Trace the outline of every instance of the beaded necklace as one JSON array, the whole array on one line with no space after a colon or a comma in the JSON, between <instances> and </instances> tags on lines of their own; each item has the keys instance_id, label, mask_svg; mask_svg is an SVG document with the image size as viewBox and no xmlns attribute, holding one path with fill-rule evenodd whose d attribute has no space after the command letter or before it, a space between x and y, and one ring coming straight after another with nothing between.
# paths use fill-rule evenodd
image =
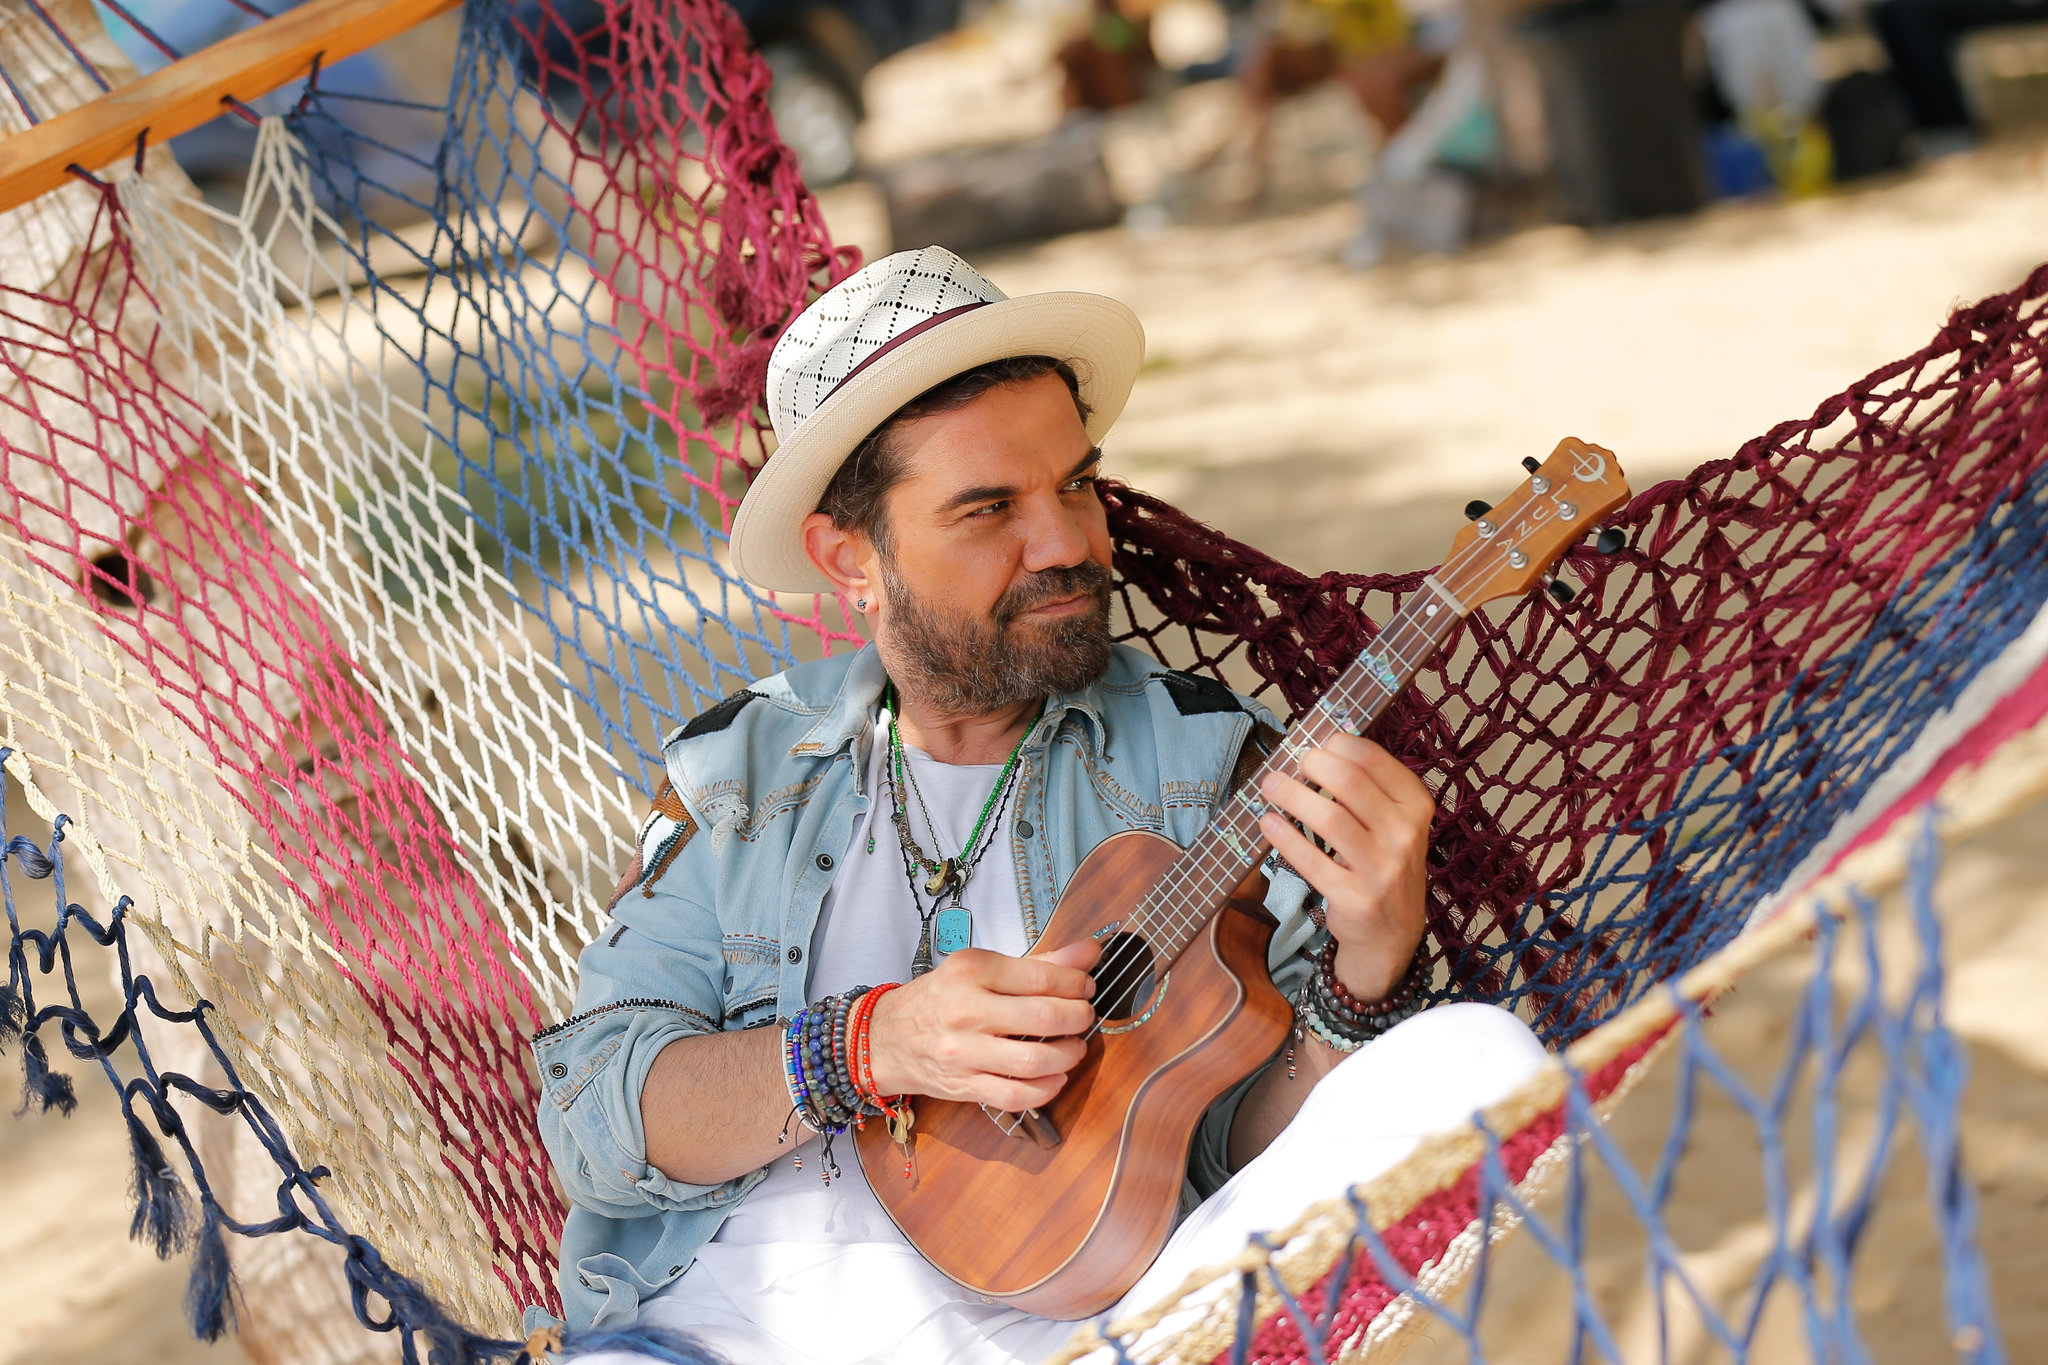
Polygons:
<instances>
[{"instance_id":1,"label":"beaded necklace","mask_svg":"<svg viewBox=\"0 0 2048 1365\"><path fill-rule=\"evenodd\" d=\"M1043 699L1013 748L960 853L952 857L929 855L911 833L908 802L914 799L937 845L937 829L906 761L898 723L899 714L892 682L885 691L884 704L889 709L890 774L894 824L920 922L920 938L912 963L913 979L933 969L933 949L950 954L971 946L973 919L962 903L964 886L995 839L1001 812L1007 805L1024 743L1045 710ZM922 891L934 898L930 910L919 905L920 872ZM952 903L940 909L949 895Z\"/></svg>"}]
</instances>

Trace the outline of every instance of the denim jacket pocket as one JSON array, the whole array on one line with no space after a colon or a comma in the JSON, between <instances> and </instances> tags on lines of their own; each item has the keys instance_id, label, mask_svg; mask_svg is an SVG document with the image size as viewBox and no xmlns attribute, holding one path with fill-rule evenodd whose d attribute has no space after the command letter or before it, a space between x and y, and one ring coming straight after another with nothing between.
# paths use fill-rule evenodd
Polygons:
<instances>
[{"instance_id":1,"label":"denim jacket pocket","mask_svg":"<svg viewBox=\"0 0 2048 1365\"><path fill-rule=\"evenodd\" d=\"M753 934L728 934L723 939L724 975L724 1027L729 1030L755 1027L776 1018L779 999L779 985L784 949L779 939Z\"/></svg>"}]
</instances>

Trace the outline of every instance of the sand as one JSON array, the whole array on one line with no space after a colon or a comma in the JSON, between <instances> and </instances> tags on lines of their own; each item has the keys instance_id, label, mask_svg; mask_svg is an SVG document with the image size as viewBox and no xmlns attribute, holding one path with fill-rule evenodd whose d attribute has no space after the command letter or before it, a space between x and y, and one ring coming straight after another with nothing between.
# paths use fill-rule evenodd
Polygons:
<instances>
[{"instance_id":1,"label":"sand","mask_svg":"<svg viewBox=\"0 0 2048 1365\"><path fill-rule=\"evenodd\" d=\"M1111 470L1303 568L1396 569L1434 562L1468 497L1497 497L1520 477L1516 462L1570 433L1612 447L1640 486L1718 456L1928 338L1952 305L2012 284L2048 254L2048 151L1998 146L1890 182L1802 204L1725 207L1689 221L1594 235L1562 227L1528 232L1454 260L1425 260L1354 275L1335 260L1355 221L1348 202L1141 235L1119 229L987 257L982 263L1007 291L1076 287L1114 293L1136 307L1151 334L1151 361L1109 446ZM2037 808L1954 852L1941 883L1952 965L1951 1021L1970 1049L1965 1158L1983 1202L1983 1238L2013 1359L2047 1359L2048 1041L2048 809ZM111 1099L87 1079L76 1118L0 1119L0 1273L11 1311L0 1362L178 1365L239 1355L187 1341L176 1316L184 1268L159 1264L125 1240L127 1153ZM1938 1266L1918 1180L1907 1170L1892 1182L1852 1297L1880 1360L1941 1359ZM1753 1129L1706 1113L1698 1162L1673 1209L1674 1228L1709 1280L1738 1286L1764 1246L1750 1198L1758 1164ZM1560 1284L1525 1261L1500 1275L1498 1360L1564 1359ZM1763 1066L1783 1032L1794 980L1789 967L1763 972L1721 1011L1713 1029L1733 1055ZM1622 1217L1598 1216L1590 1276L1634 1349L1646 1349L1650 1322ZM1653 1160L1670 1108L1669 1072L1640 1090L1614 1128L1635 1161ZM878 246L870 201L855 188L831 200L848 231ZM1773 1319L1762 1359L1797 1359L1796 1325ZM1443 1328L1415 1359L1461 1359ZM1692 1333L1674 1359L1722 1359Z\"/></svg>"}]
</instances>

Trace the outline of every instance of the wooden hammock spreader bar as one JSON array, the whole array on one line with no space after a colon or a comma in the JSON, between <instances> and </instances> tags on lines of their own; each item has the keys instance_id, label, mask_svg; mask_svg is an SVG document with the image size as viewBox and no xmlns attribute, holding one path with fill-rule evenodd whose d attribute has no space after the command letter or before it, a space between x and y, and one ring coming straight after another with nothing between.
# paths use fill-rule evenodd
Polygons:
<instances>
[{"instance_id":1,"label":"wooden hammock spreader bar","mask_svg":"<svg viewBox=\"0 0 2048 1365\"><path fill-rule=\"evenodd\" d=\"M137 80L0 141L0 213L15 208L65 183L72 164L94 172L136 150L138 136L159 144L220 116L229 98L250 102L313 70L316 61L329 66L411 28L434 15L455 7L461 0L312 0L304 5L220 41Z\"/></svg>"}]
</instances>

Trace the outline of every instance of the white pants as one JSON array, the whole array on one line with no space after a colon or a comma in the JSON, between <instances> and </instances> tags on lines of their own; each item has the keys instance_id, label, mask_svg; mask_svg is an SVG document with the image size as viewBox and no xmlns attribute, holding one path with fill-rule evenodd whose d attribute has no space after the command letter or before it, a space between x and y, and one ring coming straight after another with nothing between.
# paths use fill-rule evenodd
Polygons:
<instances>
[{"instance_id":1,"label":"white pants","mask_svg":"<svg viewBox=\"0 0 2048 1365\"><path fill-rule=\"evenodd\" d=\"M1488 1005L1461 1003L1434 1008L1401 1024L1345 1061L1317 1084L1295 1118L1264 1152L1182 1222L1155 1263L1111 1312L1112 1318L1150 1306L1179 1286L1191 1271L1229 1259L1244 1247L1251 1233L1287 1225L1315 1202L1334 1197L1400 1162L1425 1136L1453 1126L1505 1096L1543 1064L1547 1055L1528 1028L1510 1013ZM1074 1327L983 1303L963 1290L933 1298L926 1280L939 1279L906 1245L895 1267L886 1252L865 1243L842 1275L829 1246L791 1248L788 1284L802 1284L800 1311L772 1321L718 1295L695 1270L642 1307L640 1323L692 1333L735 1365L850 1365L857 1361L886 1361L893 1365L1002 1365L1039 1360L1062 1345ZM610 1351L584 1358L591 1365L631 1365L646 1358Z\"/></svg>"}]
</instances>

